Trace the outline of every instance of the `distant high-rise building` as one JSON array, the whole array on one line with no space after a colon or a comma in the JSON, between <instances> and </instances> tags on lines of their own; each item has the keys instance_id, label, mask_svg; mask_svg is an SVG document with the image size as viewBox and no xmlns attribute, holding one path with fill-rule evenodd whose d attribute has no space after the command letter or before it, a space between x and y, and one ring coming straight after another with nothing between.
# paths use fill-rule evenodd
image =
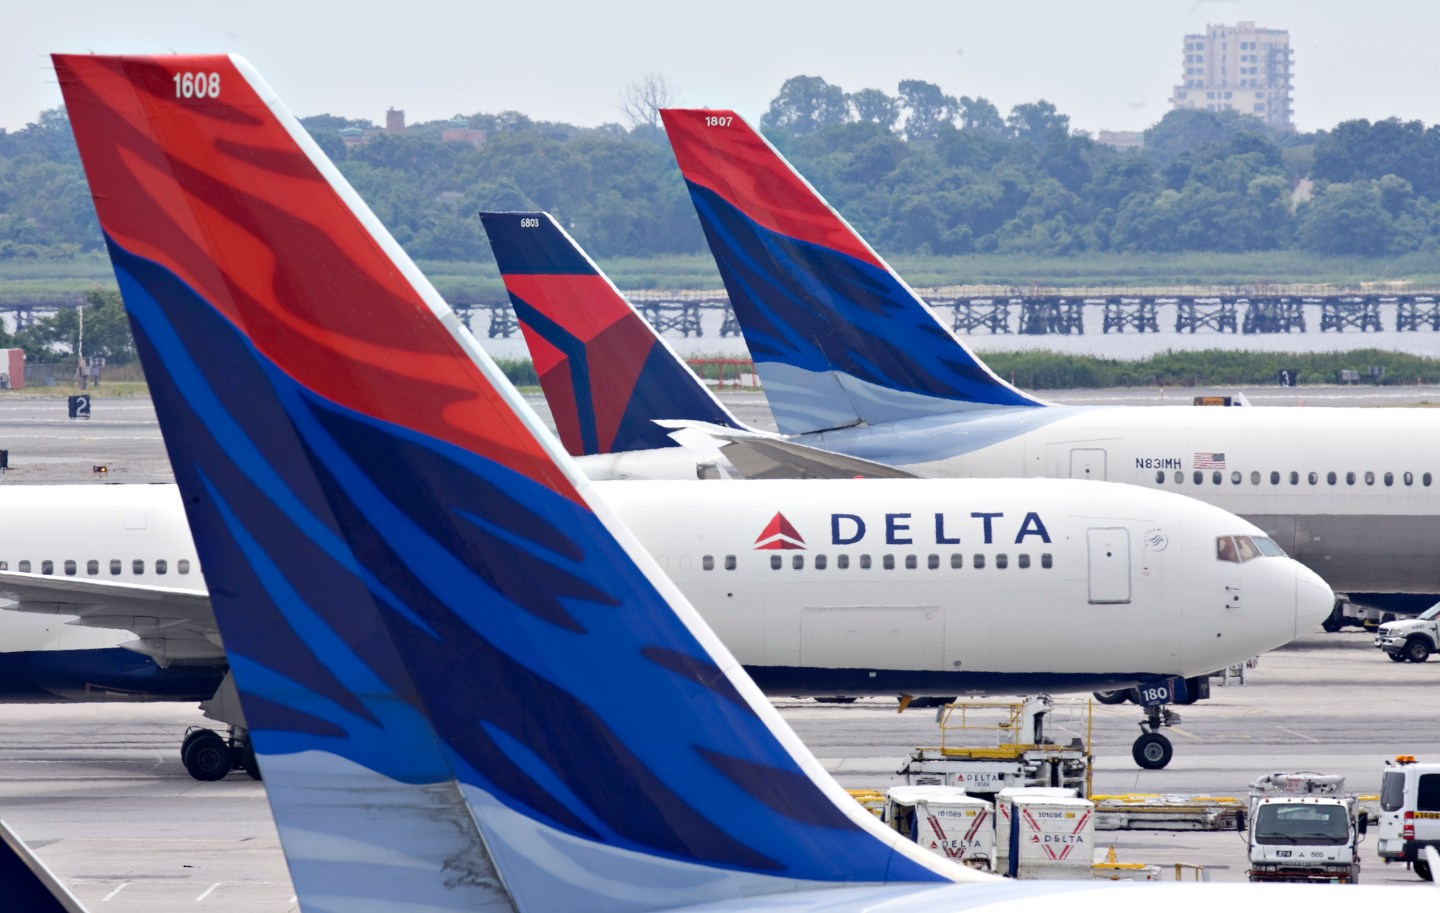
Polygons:
<instances>
[{"instance_id":1,"label":"distant high-rise building","mask_svg":"<svg viewBox=\"0 0 1440 913\"><path fill-rule=\"evenodd\" d=\"M1257 28L1254 22L1240 22L1233 26L1213 25L1207 27L1207 33L1187 35L1184 40L1183 82L1175 87L1171 105L1176 109L1231 110L1256 116L1275 129L1294 130L1291 94L1292 82L1292 53L1287 30Z\"/></svg>"},{"instance_id":2,"label":"distant high-rise building","mask_svg":"<svg viewBox=\"0 0 1440 913\"><path fill-rule=\"evenodd\" d=\"M386 121L385 132L391 134L399 134L405 132L405 111L401 109L389 108L386 113Z\"/></svg>"}]
</instances>

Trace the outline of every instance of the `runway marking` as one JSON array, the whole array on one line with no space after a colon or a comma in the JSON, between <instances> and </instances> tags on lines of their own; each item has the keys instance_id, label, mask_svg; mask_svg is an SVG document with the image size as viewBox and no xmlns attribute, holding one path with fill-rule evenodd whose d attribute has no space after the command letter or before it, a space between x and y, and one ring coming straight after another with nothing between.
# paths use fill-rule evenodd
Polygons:
<instances>
[{"instance_id":1,"label":"runway marking","mask_svg":"<svg viewBox=\"0 0 1440 913\"><path fill-rule=\"evenodd\" d=\"M1179 727L1173 726L1168 727L1169 731L1183 736L1194 741L1202 741L1203 737L1189 732Z\"/></svg>"},{"instance_id":2,"label":"runway marking","mask_svg":"<svg viewBox=\"0 0 1440 913\"><path fill-rule=\"evenodd\" d=\"M1312 743L1318 743L1320 740L1303 734L1294 730L1280 726L1276 726L1277 729L1281 731L1292 735L1296 737Z\"/></svg>"},{"instance_id":3,"label":"runway marking","mask_svg":"<svg viewBox=\"0 0 1440 913\"><path fill-rule=\"evenodd\" d=\"M114 897L119 894L122 890L130 884L130 882L126 882L121 884L113 890L102 899L102 902L110 901Z\"/></svg>"},{"instance_id":4,"label":"runway marking","mask_svg":"<svg viewBox=\"0 0 1440 913\"><path fill-rule=\"evenodd\" d=\"M195 902L202 902L217 888L225 882L215 882L200 895L196 898Z\"/></svg>"}]
</instances>

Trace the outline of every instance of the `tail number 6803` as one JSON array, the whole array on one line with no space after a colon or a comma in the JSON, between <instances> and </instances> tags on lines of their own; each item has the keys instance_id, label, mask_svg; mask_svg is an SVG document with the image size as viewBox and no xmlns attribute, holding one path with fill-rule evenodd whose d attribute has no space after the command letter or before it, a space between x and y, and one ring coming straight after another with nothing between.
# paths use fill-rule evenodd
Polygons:
<instances>
[{"instance_id":1,"label":"tail number 6803","mask_svg":"<svg viewBox=\"0 0 1440 913\"><path fill-rule=\"evenodd\" d=\"M220 76L219 72L203 73L183 72L174 75L176 97L188 99L193 98L218 98L220 91Z\"/></svg>"}]
</instances>

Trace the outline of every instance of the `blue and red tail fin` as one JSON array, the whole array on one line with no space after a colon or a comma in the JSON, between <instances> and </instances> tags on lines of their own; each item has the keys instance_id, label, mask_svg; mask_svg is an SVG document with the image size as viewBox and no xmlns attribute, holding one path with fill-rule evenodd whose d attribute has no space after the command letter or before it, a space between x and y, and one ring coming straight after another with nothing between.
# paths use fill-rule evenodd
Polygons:
<instances>
[{"instance_id":1,"label":"blue and red tail fin","mask_svg":"<svg viewBox=\"0 0 1440 913\"><path fill-rule=\"evenodd\" d=\"M731 110L662 110L665 126L781 432L802 433L865 423L876 424L972 409L1042 405L1003 381L982 363L768 142Z\"/></svg>"},{"instance_id":2,"label":"blue and red tail fin","mask_svg":"<svg viewBox=\"0 0 1440 913\"><path fill-rule=\"evenodd\" d=\"M647 910L818 886L954 880L956 871L882 828L836 787L637 542L590 496L588 483L411 262L254 71L240 58L56 56L55 64L192 530L296 888L306 909Z\"/></svg>"},{"instance_id":3,"label":"blue and red tail fin","mask_svg":"<svg viewBox=\"0 0 1440 913\"><path fill-rule=\"evenodd\" d=\"M656 420L692 420L741 430L743 426L725 409L563 229L547 213L537 212L480 213L561 439L572 456L667 448L677 444Z\"/></svg>"}]
</instances>

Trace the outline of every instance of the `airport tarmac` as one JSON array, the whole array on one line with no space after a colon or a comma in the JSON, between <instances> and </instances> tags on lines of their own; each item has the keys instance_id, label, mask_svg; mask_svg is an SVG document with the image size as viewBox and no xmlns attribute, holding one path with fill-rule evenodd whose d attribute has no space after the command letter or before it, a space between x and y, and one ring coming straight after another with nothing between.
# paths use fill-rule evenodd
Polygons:
<instances>
[{"instance_id":1,"label":"airport tarmac","mask_svg":"<svg viewBox=\"0 0 1440 913\"><path fill-rule=\"evenodd\" d=\"M177 747L186 727L205 722L190 705L0 705L0 814L94 910L278 911L297 909L261 786L239 774L219 783L196 783L181 768ZM1244 683L1214 688L1212 700L1180 709L1184 723L1169 733L1176 746L1175 760L1164 771L1142 771L1129 758L1141 713L1132 705L1094 707L1095 791L1241 795L1248 780L1274 771L1315 770L1346 775L1351 791L1375 793L1384 760L1402 752L1440 760L1440 660L1419 665L1391 663L1359 631L1329 635L1317 632L1263 658ZM0 448L9 449L12 469L3 482L170 481L169 468L147 399L96 400L90 421L68 421L63 400L0 396ZM883 787L898 781L895 772L911 747L936 743L934 710L897 712L894 700L869 699L842 707L795 700L776 701L783 716L845 786ZM1121 862L1203 864L1213 880L1244 880L1244 844L1232 833L1101 832L1097 852L1114 845ZM1412 873L1378 863L1372 835L1362 846L1363 882L1422 885ZM748 422L763 419L763 397L726 395ZM1440 402L1435 388L1402 388L1416 401ZM1350 390L1308 389L1346 402ZM1116 395L1115 391L1091 391L1067 402ZM110 468L103 477L92 472L98 464Z\"/></svg>"}]
</instances>

